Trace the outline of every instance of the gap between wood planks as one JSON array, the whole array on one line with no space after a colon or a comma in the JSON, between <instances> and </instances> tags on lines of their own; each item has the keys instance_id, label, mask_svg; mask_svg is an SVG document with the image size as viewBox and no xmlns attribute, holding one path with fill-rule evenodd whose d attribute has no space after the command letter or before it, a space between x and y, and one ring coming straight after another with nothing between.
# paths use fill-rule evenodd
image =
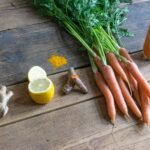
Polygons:
<instances>
[{"instance_id":1,"label":"gap between wood planks","mask_svg":"<svg viewBox=\"0 0 150 150\"><path fill-rule=\"evenodd\" d=\"M49 73L46 75L51 76L62 73L67 73L68 69L66 68L65 70L56 72L54 73ZM89 65L91 64L86 64L82 66L79 66L75 67L76 70L83 69L91 66ZM21 80L23 81L17 82L14 84L9 84L8 87L14 86L20 84L21 84L29 81L26 80ZM142 53L143 50L137 50L139 51L131 52L130 51L130 55L134 55L137 54ZM61 48L61 47L60 46L60 48Z\"/></svg>"},{"instance_id":2,"label":"gap between wood planks","mask_svg":"<svg viewBox=\"0 0 150 150\"><path fill-rule=\"evenodd\" d=\"M64 109L68 107L72 107L71 106L79 104L85 102L91 101L97 98L103 98L103 96L97 96L87 99L85 99L85 100L70 104L71 105L66 105L61 107L50 110L42 113L36 114L34 116L30 116L25 118L19 119L15 121L9 122L5 124L0 124L0 128L6 126L17 123L18 122L26 120L40 116L46 114L57 111L58 110Z\"/></svg>"}]
</instances>

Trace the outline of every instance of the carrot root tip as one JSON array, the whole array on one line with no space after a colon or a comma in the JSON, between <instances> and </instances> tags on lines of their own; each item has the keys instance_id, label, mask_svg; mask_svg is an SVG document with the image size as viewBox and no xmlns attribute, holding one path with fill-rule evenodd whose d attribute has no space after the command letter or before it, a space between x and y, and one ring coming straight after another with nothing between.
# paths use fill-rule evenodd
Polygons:
<instances>
[{"instance_id":1,"label":"carrot root tip","mask_svg":"<svg viewBox=\"0 0 150 150\"><path fill-rule=\"evenodd\" d=\"M114 127L115 125L115 119L111 119L111 122Z\"/></svg>"},{"instance_id":2,"label":"carrot root tip","mask_svg":"<svg viewBox=\"0 0 150 150\"><path fill-rule=\"evenodd\" d=\"M144 128L145 126L148 130L149 132L150 124L148 123L144 123Z\"/></svg>"},{"instance_id":3,"label":"carrot root tip","mask_svg":"<svg viewBox=\"0 0 150 150\"><path fill-rule=\"evenodd\" d=\"M143 117L142 117L138 120L143 121Z\"/></svg>"},{"instance_id":4,"label":"carrot root tip","mask_svg":"<svg viewBox=\"0 0 150 150\"><path fill-rule=\"evenodd\" d=\"M125 114L124 117L127 121L131 120L131 118L129 114Z\"/></svg>"}]
</instances>

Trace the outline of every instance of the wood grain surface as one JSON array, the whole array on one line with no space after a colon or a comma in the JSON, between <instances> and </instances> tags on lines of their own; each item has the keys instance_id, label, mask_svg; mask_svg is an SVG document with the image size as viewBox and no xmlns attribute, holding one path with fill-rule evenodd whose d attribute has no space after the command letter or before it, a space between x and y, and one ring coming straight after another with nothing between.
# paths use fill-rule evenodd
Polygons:
<instances>
[{"instance_id":1,"label":"wood grain surface","mask_svg":"<svg viewBox=\"0 0 150 150\"><path fill-rule=\"evenodd\" d=\"M42 67L46 70L48 74L53 74L57 72L63 71L69 68L69 66L80 67L84 66L88 64L87 58L85 54L85 52L80 52L78 49L77 45L69 35L62 31L60 32L58 28L56 28L55 24L51 23L43 23L45 24L40 24L24 28L9 30L4 32L0 32L0 49L1 47L0 54L0 70L2 73L0 78L0 82L3 84L10 84L26 80L27 73L30 67L35 66L33 65L38 65ZM68 65L64 66L63 68L59 68L57 69L51 66L52 65L48 62L48 58L53 54L57 55L61 55L67 58L68 62Z\"/></svg>"},{"instance_id":2,"label":"wood grain surface","mask_svg":"<svg viewBox=\"0 0 150 150\"><path fill-rule=\"evenodd\" d=\"M144 41L148 27L150 23L150 17L149 13L150 7L150 1L146 2L140 3L138 3L129 6L129 11L130 11L127 16L128 18L124 25L123 26L129 29L129 31L133 32L135 35L134 37L130 37L130 38L127 37L123 38L123 42L125 46L129 51L129 52L133 52L138 50L142 50Z\"/></svg>"},{"instance_id":3,"label":"wood grain surface","mask_svg":"<svg viewBox=\"0 0 150 150\"><path fill-rule=\"evenodd\" d=\"M39 16L36 11L31 6L31 0L0 0L0 70L1 74L0 79L0 83L3 84L10 85L7 87L15 93L9 104L9 112L4 118L0 119L0 150L140 150L149 150L150 135L146 127L137 120L132 113L130 113L131 119L126 120L118 111L115 127L111 125L107 115L105 101L95 84L86 53L83 51L79 51L80 45L63 30L50 20L51 19ZM137 51L142 50L143 43L147 28L150 23L150 0L134 0L134 4L130 5L129 6L130 13L128 15L128 20L123 26L128 27L135 35L135 37L129 38L123 38L124 43L129 52L133 53L132 56L143 74L148 81L150 81L150 61L144 61L142 51L138 52ZM30 67L36 65L38 65L44 68L55 85L55 97L53 101L46 105L38 105L33 102L29 96L27 89L27 73ZM77 72L88 88L88 94L79 94L77 89L70 95L63 95L62 88L66 80L67 69L71 66L77 67ZM68 64L61 68L56 69L48 62L48 58L53 54L58 54L66 57L68 61Z\"/></svg>"},{"instance_id":4,"label":"wood grain surface","mask_svg":"<svg viewBox=\"0 0 150 150\"><path fill-rule=\"evenodd\" d=\"M4 126L5 127L0 128L0 149L9 149L9 148L17 150L22 149L34 150L39 149L45 150L50 149L57 150L72 144L84 142L84 139L94 136L97 134L102 137L103 136L112 133L113 126L106 120L106 116L104 104L103 105L103 100L98 98L93 100L82 103L77 104L72 106L49 113L48 113L32 118L12 124ZM132 125L136 124L135 120L130 119L129 122L119 115L118 114L116 122L116 127L114 128L114 132L128 127Z\"/></svg>"},{"instance_id":5,"label":"wood grain surface","mask_svg":"<svg viewBox=\"0 0 150 150\"><path fill-rule=\"evenodd\" d=\"M32 25L33 24L45 22L48 19L41 17L37 14L36 10L33 10L30 0L1 0L0 3L0 20L4 20L2 21L0 21L0 31L24 26L28 25ZM146 1L150 1L150 0L133 0L134 3Z\"/></svg>"},{"instance_id":6,"label":"wood grain surface","mask_svg":"<svg viewBox=\"0 0 150 150\"><path fill-rule=\"evenodd\" d=\"M95 83L91 69L88 66L87 68L79 69L76 71L84 82L88 89L88 94L81 94L77 92L74 92L69 95L63 95L62 90L62 88L65 82L67 73L66 72L53 75L49 76L50 78L54 83L56 90L54 101L47 105L41 106L42 105L37 105L33 102L29 96L27 89L27 82L10 86L9 89L13 91L15 94L9 104L10 109L8 115L0 120L0 126L2 126L21 120L35 116L45 113L55 111L61 108L62 108L79 103L86 101L90 101L92 98L96 97L100 97L101 95L96 86ZM142 53L140 52L138 53L132 55L132 56L147 80L150 81L150 75L149 77L150 71L150 62L146 62L142 57Z\"/></svg>"},{"instance_id":7,"label":"wood grain surface","mask_svg":"<svg viewBox=\"0 0 150 150\"><path fill-rule=\"evenodd\" d=\"M0 13L0 20L4 20L0 22L0 30L5 30L0 32L0 73L1 71L0 83L8 85L13 84L20 82L27 80L26 79L27 72L30 67L34 65L40 65L46 70L48 74L52 74L67 70L70 66L81 67L85 66L89 64L87 56L85 52L80 52L76 42L72 39L71 39L69 35L61 29L55 24L49 21L44 23L40 22L41 23L34 22L34 18L37 18L31 15L36 14L38 18L39 16L35 11L31 10L25 18L21 15L25 15L24 9L24 8L19 8L12 10L11 9L5 10ZM130 12L128 20L125 26L131 27L129 29L136 34L135 37L126 39L123 40L127 48L131 52L143 49L142 48L143 42L147 26L150 20L149 9L150 11L150 1L142 3L136 3L130 6ZM47 61L52 54L56 54L63 55L68 59L68 65L58 69L53 68ZM33 21L29 26L28 22ZM24 12L15 12L19 10ZM2 28L6 26L6 30ZM31 9L27 7L25 9ZM9 22L9 16L11 20ZM17 24L14 27L13 24ZM41 17L39 19L41 22ZM22 23L19 25L20 21ZM12 13L16 13L15 15ZM16 19L12 18L15 17Z\"/></svg>"},{"instance_id":8,"label":"wood grain surface","mask_svg":"<svg viewBox=\"0 0 150 150\"><path fill-rule=\"evenodd\" d=\"M34 116L45 113L58 110L58 109L72 105L81 102L90 100L90 99L95 97L100 96L100 92L98 91L94 81L92 73L90 67L82 69L77 70L77 73L84 82L88 89L88 94L83 94L79 92L77 86L75 91L68 95L64 95L63 91L62 93L62 88L66 81L67 77L67 72L61 73L55 75L49 76L50 78L53 82L55 86L55 94L54 101L46 105L38 105L33 102L30 97L27 90L28 83L23 83L12 86L8 88L13 91L15 94L9 104L10 109L8 115L0 120L0 126L2 126L6 124L9 124L13 122Z\"/></svg>"},{"instance_id":9,"label":"wood grain surface","mask_svg":"<svg viewBox=\"0 0 150 150\"><path fill-rule=\"evenodd\" d=\"M108 150L142 150L143 148L147 150L149 149L150 135L147 128L141 124L135 124L137 125L132 125L126 128L116 131L118 132L113 132L110 134L105 135L100 137L98 133L95 137L91 138L84 140L88 142L84 142L73 146L66 146L65 150L78 150L76 149L83 150L101 150L99 149Z\"/></svg>"}]
</instances>

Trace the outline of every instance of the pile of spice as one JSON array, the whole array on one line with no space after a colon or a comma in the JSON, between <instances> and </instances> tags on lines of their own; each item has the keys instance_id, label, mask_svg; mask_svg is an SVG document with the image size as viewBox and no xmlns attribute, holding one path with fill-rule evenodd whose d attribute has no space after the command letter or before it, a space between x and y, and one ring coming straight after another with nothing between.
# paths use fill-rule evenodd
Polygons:
<instances>
[{"instance_id":1,"label":"pile of spice","mask_svg":"<svg viewBox=\"0 0 150 150\"><path fill-rule=\"evenodd\" d=\"M67 64L68 63L66 58L63 56L56 55L52 55L48 60L52 65L53 67L58 68L63 66Z\"/></svg>"}]
</instances>

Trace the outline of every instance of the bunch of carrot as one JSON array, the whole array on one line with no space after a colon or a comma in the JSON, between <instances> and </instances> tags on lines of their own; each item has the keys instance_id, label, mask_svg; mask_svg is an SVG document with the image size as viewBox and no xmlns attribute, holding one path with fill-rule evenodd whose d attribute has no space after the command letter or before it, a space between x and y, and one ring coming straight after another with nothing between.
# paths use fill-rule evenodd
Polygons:
<instances>
[{"instance_id":1,"label":"bunch of carrot","mask_svg":"<svg viewBox=\"0 0 150 150\"><path fill-rule=\"evenodd\" d=\"M124 11L117 5L122 1L116 0L110 1L88 0L68 0L64 1L54 0L33 0L33 4L39 11L42 14L53 17L62 27L76 39L77 39L87 52L89 56L92 68L97 85L100 90L103 94L106 101L108 114L112 123L115 124L116 114L116 104L124 116L129 116L128 112L128 108L134 113L136 117L143 120L149 127L150 123L150 87L139 70L137 66L128 53L125 49L120 47L114 35L118 35L120 30L119 25L125 20L124 15ZM112 13L112 7L115 12Z\"/></svg>"},{"instance_id":2,"label":"bunch of carrot","mask_svg":"<svg viewBox=\"0 0 150 150\"><path fill-rule=\"evenodd\" d=\"M128 111L128 107L132 111L135 116L141 120L143 120L145 124L150 125L150 86L138 68L138 67L130 56L125 48L121 48L116 41L112 35L112 34L108 33L100 26L91 30L89 35L91 35L89 41L91 40L92 45L88 44L84 39L84 34L82 35L78 33L70 26L68 26L71 35L72 35L79 40L81 44L85 47L87 52L88 52L95 80L98 87L104 96L106 101L107 109L108 114L112 123L115 124L116 114L116 105L124 116L129 116Z\"/></svg>"},{"instance_id":3,"label":"bunch of carrot","mask_svg":"<svg viewBox=\"0 0 150 150\"><path fill-rule=\"evenodd\" d=\"M128 108L134 113L137 118L141 119L148 125L150 125L150 99L149 101L150 95L150 87L149 85L139 70L137 66L132 59L128 53L124 48L120 48L119 50L119 54L124 58L124 61L119 60L117 56L114 53L110 52L106 53L106 57L108 61L108 64L106 65L96 56L93 62L91 56L90 58L93 70L95 80L98 87L104 96L106 101L107 108L108 114L113 124L115 123L116 114L116 110L115 103L124 116L129 116L128 112Z\"/></svg>"}]
</instances>

